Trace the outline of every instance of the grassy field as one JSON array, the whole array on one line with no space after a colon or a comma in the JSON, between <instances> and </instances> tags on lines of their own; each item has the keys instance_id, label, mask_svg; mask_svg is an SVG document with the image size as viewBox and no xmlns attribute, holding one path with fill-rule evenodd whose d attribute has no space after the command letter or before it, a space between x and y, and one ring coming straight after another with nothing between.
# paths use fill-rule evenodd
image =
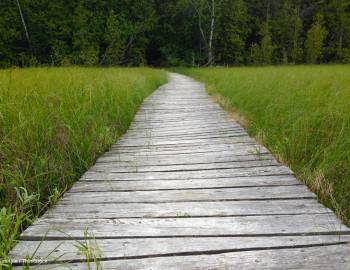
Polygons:
<instances>
[{"instance_id":1,"label":"grassy field","mask_svg":"<svg viewBox=\"0 0 350 270\"><path fill-rule=\"evenodd\" d=\"M34 68L32 69L16 69L0 70L0 233L0 258L4 258L21 230L46 208L56 201L62 193L66 189L88 168L92 165L96 158L108 148L121 134L125 132L137 109L145 97L151 93L158 86L166 82L166 75L165 71L143 68L131 69L105 68Z\"/></svg>"},{"instance_id":2,"label":"grassy field","mask_svg":"<svg viewBox=\"0 0 350 270\"><path fill-rule=\"evenodd\" d=\"M231 68L191 69L179 69L178 71L202 81L206 83L209 93L215 96L225 108L234 111L236 116L249 132L270 149L279 160L291 166L299 178L318 194L320 200L328 206L333 208L346 223L350 225L350 66L297 66L295 67L263 67Z\"/></svg>"}]
</instances>

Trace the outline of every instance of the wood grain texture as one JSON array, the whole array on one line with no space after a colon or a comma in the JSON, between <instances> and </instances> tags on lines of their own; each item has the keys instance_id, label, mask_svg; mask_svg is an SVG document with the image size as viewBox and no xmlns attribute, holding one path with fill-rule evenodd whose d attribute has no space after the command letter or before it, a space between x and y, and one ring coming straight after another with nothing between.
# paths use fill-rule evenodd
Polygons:
<instances>
[{"instance_id":1,"label":"wood grain texture","mask_svg":"<svg viewBox=\"0 0 350 270\"><path fill-rule=\"evenodd\" d=\"M20 238L24 240L28 240L32 239L39 240L44 237L56 239L75 238L82 239L86 230L95 238L121 238L164 237L217 236L276 235L323 234L333 234L337 235L350 233L349 229L340 223L333 214L307 214L303 215L282 215L260 216L218 217L212 217L196 218L188 217L166 218L153 218L131 219L126 218L112 219L66 219L60 218L56 219L42 218L36 222L22 233Z\"/></svg>"},{"instance_id":2,"label":"wood grain texture","mask_svg":"<svg viewBox=\"0 0 350 270\"><path fill-rule=\"evenodd\" d=\"M66 193L60 201L67 204L82 203L122 203L129 202L133 203L138 202L155 202L202 201L227 201L250 200L290 199L299 198L315 198L314 194L307 190L306 186L300 185L293 186L284 186L262 187L232 188L195 189L175 190L137 191L113 192L109 191L105 192L92 192Z\"/></svg>"},{"instance_id":3,"label":"wood grain texture","mask_svg":"<svg viewBox=\"0 0 350 270\"><path fill-rule=\"evenodd\" d=\"M107 171L101 172L88 171L84 175L81 180L85 181L96 180L141 180L178 180L202 179L217 178L239 177L246 176L244 177L257 176L282 175L292 174L290 170L286 167L282 166L256 166L258 167L239 168L223 169L201 170L184 171L168 172L145 172L115 173Z\"/></svg>"},{"instance_id":4,"label":"wood grain texture","mask_svg":"<svg viewBox=\"0 0 350 270\"><path fill-rule=\"evenodd\" d=\"M100 265L104 270L162 270L166 269L171 270L210 270L214 269L231 270L252 270L261 269L265 270L296 269L321 270L350 270L350 247L348 243L342 245L333 245L317 247L290 248L282 249L257 250L238 252L231 252L218 254L208 255L180 256L160 257L140 259L102 261ZM87 263L71 263L69 264L49 265L55 269L65 269L84 270L89 269L93 270L98 269L94 263L90 263L90 268L87 268ZM48 266L37 266L37 270L48 269ZM22 269L18 267L14 270Z\"/></svg>"},{"instance_id":5,"label":"wood grain texture","mask_svg":"<svg viewBox=\"0 0 350 270\"><path fill-rule=\"evenodd\" d=\"M298 199L294 200L277 200L255 201L238 201L194 202L189 202L139 203L128 203L90 204L86 203L82 204L78 202L74 204L66 204L61 202L45 213L44 217L51 218L81 219L83 218L87 219L91 218L96 219L111 218L115 219L120 218L146 218L169 217L177 218L178 217L195 217L214 216L218 217L231 216L270 215L277 215L290 214L294 215L305 214L330 213L331 211L312 199Z\"/></svg>"},{"instance_id":6,"label":"wood grain texture","mask_svg":"<svg viewBox=\"0 0 350 270\"><path fill-rule=\"evenodd\" d=\"M129 181L100 181L102 180L94 181L80 181L74 185L70 191L70 193L81 192L92 192L115 191L134 191L180 189L201 189L218 188L251 187L298 185L302 184L291 175L283 175L281 176L261 176L251 177L223 178L201 179L179 180L151 180Z\"/></svg>"},{"instance_id":7,"label":"wood grain texture","mask_svg":"<svg viewBox=\"0 0 350 270\"><path fill-rule=\"evenodd\" d=\"M154 238L132 239L98 239L90 241L92 248L99 248L105 259L122 259L126 257L131 258L137 258L153 256L177 256L193 254L200 254L229 251L236 252L253 249L278 248L325 245L338 244L350 241L350 235L344 235L337 236L331 235L318 235L316 236L290 236L246 237L206 237L186 238L185 240L181 238ZM36 254L36 258L44 259L48 255L48 251L54 251L48 256L51 260L59 262L70 261L84 261L84 255L79 250L79 243L84 243L84 241L78 240L54 240L41 243L38 241L20 241L16 248L12 250L11 255L18 258L24 258L32 255L32 251L38 248ZM183 244L186 240L186 245Z\"/></svg>"},{"instance_id":8,"label":"wood grain texture","mask_svg":"<svg viewBox=\"0 0 350 270\"><path fill-rule=\"evenodd\" d=\"M207 95L202 84L182 75L170 74L169 83L161 87L147 98L132 122L127 133L106 152L56 204L22 233L19 242L9 254L17 263L13 269L20 269L19 261L32 256L36 259L46 259L42 265L36 265L34 269L96 269L95 263L86 264L86 257L81 250L81 246L89 246L89 250L96 255L103 269L198 269L350 269L350 230L338 220L332 211L317 202L316 196L297 180L291 170L277 161L266 148L260 145Z\"/></svg>"}]
</instances>

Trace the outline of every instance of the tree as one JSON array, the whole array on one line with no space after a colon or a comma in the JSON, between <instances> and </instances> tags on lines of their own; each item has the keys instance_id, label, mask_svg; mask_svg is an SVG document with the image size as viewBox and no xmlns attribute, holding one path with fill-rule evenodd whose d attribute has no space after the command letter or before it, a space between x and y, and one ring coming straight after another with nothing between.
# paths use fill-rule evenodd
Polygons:
<instances>
[{"instance_id":1,"label":"tree","mask_svg":"<svg viewBox=\"0 0 350 270\"><path fill-rule=\"evenodd\" d=\"M117 17L113 10L111 10L107 19L106 26L105 39L106 47L105 52L102 58L100 63L102 64L113 65L119 65L121 61L123 50L123 42L121 38L121 31L119 22Z\"/></svg>"},{"instance_id":2,"label":"tree","mask_svg":"<svg viewBox=\"0 0 350 270\"><path fill-rule=\"evenodd\" d=\"M29 33L27 27L22 11L21 5L19 1L20 0L16 0L17 5L21 19L25 33L27 41L28 41L29 47L30 45L30 40Z\"/></svg>"},{"instance_id":3,"label":"tree","mask_svg":"<svg viewBox=\"0 0 350 270\"><path fill-rule=\"evenodd\" d=\"M73 30L73 48L75 52L75 57L74 62L78 64L93 65L98 64L99 47L97 41L91 28L90 27L92 14L86 6L82 3L78 3L77 7L75 9L74 20L75 24Z\"/></svg>"},{"instance_id":4,"label":"tree","mask_svg":"<svg viewBox=\"0 0 350 270\"><path fill-rule=\"evenodd\" d=\"M216 57L218 62L226 64L243 64L245 61L245 41L249 32L248 24L248 15L246 6L244 0L222 0L220 3L220 9L217 10L220 12L220 17L218 17L218 25L221 27L218 27L216 38L217 49L216 50Z\"/></svg>"},{"instance_id":5,"label":"tree","mask_svg":"<svg viewBox=\"0 0 350 270\"><path fill-rule=\"evenodd\" d=\"M123 30L121 34L122 38L125 42L122 60L122 64L135 66L140 65L144 65L146 61L146 49L149 43L148 33L153 30L157 20L155 9L155 2L152 0L119 0L118 5L120 10L119 19L120 25Z\"/></svg>"},{"instance_id":6,"label":"tree","mask_svg":"<svg viewBox=\"0 0 350 270\"><path fill-rule=\"evenodd\" d=\"M302 58L302 45L301 41L302 27L302 21L299 14L299 5L296 4L294 0L284 0L280 5L277 11L276 17L273 21L273 33L274 42L276 45L276 49L279 54L279 58L283 60L284 63L292 62L293 63L300 62Z\"/></svg>"},{"instance_id":7,"label":"tree","mask_svg":"<svg viewBox=\"0 0 350 270\"><path fill-rule=\"evenodd\" d=\"M197 16L198 22L198 26L203 43L205 49L207 53L207 61L204 66L209 66L213 64L214 60L213 53L213 41L215 25L215 19L216 19L215 15L216 5L215 0L198 0L196 1L192 0L192 4Z\"/></svg>"},{"instance_id":8,"label":"tree","mask_svg":"<svg viewBox=\"0 0 350 270\"><path fill-rule=\"evenodd\" d=\"M307 38L305 43L306 55L307 62L313 64L317 63L321 56L322 56L324 43L325 39L327 35L327 31L325 27L324 26L324 22L323 15L321 14L317 14L311 27L308 31L307 34Z\"/></svg>"},{"instance_id":9,"label":"tree","mask_svg":"<svg viewBox=\"0 0 350 270\"><path fill-rule=\"evenodd\" d=\"M249 61L250 64L261 64L263 62L262 59L261 50L260 45L256 43L252 43L250 47Z\"/></svg>"},{"instance_id":10,"label":"tree","mask_svg":"<svg viewBox=\"0 0 350 270\"><path fill-rule=\"evenodd\" d=\"M15 3L11 0L4 0L0 2L0 67L7 67L13 65L19 65L18 60L18 54L24 51L28 48L28 45L22 34L23 32L23 28L21 24L21 20L16 7ZM13 5L10 4L13 3Z\"/></svg>"},{"instance_id":11,"label":"tree","mask_svg":"<svg viewBox=\"0 0 350 270\"><path fill-rule=\"evenodd\" d=\"M333 29L330 31L328 55L332 58L337 62L348 62L350 55L350 13L349 15L350 1L348 0L330 0L327 5L324 12L328 29Z\"/></svg>"},{"instance_id":12,"label":"tree","mask_svg":"<svg viewBox=\"0 0 350 270\"><path fill-rule=\"evenodd\" d=\"M290 56L293 63L301 62L303 51L300 40L301 35L302 31L303 23L300 17L299 12L299 7L295 7L292 12L292 16L291 16L293 28L293 47Z\"/></svg>"},{"instance_id":13,"label":"tree","mask_svg":"<svg viewBox=\"0 0 350 270\"><path fill-rule=\"evenodd\" d=\"M262 38L260 47L261 51L261 59L263 64L270 64L272 63L272 59L274 48L273 44L272 43L272 39L271 34L268 27L268 24L263 23L261 32Z\"/></svg>"},{"instance_id":14,"label":"tree","mask_svg":"<svg viewBox=\"0 0 350 270\"><path fill-rule=\"evenodd\" d=\"M0 0L0 67L13 65L26 66L35 64L50 65L67 65L71 64L88 65L115 65L136 66L148 64L155 65L190 65L194 66L258 64L317 62L350 62L350 0L161 0L78 0L74 1L62 0Z\"/></svg>"},{"instance_id":15,"label":"tree","mask_svg":"<svg viewBox=\"0 0 350 270\"><path fill-rule=\"evenodd\" d=\"M271 0L267 0L266 3L266 9L265 22L261 23L260 36L262 37L260 47L261 64L270 64L272 63L272 59L274 48L272 41L272 39L270 29L270 20L271 4Z\"/></svg>"}]
</instances>

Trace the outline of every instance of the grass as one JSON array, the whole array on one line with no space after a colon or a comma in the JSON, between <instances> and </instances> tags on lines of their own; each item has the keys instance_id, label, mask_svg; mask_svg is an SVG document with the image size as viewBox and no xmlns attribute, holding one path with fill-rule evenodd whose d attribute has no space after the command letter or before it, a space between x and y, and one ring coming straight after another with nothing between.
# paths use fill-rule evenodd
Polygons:
<instances>
[{"instance_id":1,"label":"grass","mask_svg":"<svg viewBox=\"0 0 350 270\"><path fill-rule=\"evenodd\" d=\"M50 205L56 202L62 193L74 183L94 162L99 155L108 149L127 128L143 99L167 80L165 71L143 68L128 69L110 68L73 68L41 68L0 70L0 229L0 258L6 258L20 231L27 226Z\"/></svg>"},{"instance_id":2,"label":"grass","mask_svg":"<svg viewBox=\"0 0 350 270\"><path fill-rule=\"evenodd\" d=\"M350 66L334 66L254 67L238 68L181 69L176 70L206 83L208 92L219 99L224 107L235 112L239 116L249 132L269 148L279 160L289 165L296 173L299 179L303 180L310 188L318 194L320 200L329 207L333 208L346 224L350 225Z\"/></svg>"}]
</instances>

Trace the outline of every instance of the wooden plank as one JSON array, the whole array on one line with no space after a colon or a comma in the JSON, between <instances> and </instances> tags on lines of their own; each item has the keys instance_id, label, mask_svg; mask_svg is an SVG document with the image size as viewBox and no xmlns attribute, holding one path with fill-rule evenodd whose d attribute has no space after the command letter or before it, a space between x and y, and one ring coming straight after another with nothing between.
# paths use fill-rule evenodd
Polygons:
<instances>
[{"instance_id":1,"label":"wooden plank","mask_svg":"<svg viewBox=\"0 0 350 270\"><path fill-rule=\"evenodd\" d=\"M197 149L206 150L209 152L217 150L217 149L222 150L227 150L225 151L232 150L233 154L238 149L254 148L258 148L262 150L266 150L267 149L260 146L253 142L250 138L246 137L241 137L234 142L225 143L227 142L218 143L214 145L209 142L211 141L202 141L198 143L189 143L186 140L185 143L174 144L172 141L166 144L156 144L154 145L150 144L138 145L131 147L131 145L127 146L123 145L117 145L110 147L110 151L117 150L121 151L144 150L152 151L157 150L157 151L164 150L177 150L177 151L185 149L195 150Z\"/></svg>"},{"instance_id":2,"label":"wooden plank","mask_svg":"<svg viewBox=\"0 0 350 270\"><path fill-rule=\"evenodd\" d=\"M250 144L243 146L233 146L225 148L225 146L214 148L210 147L206 147L202 148L201 146L196 147L180 148L178 149L174 148L170 148L164 149L157 151L156 146L150 143L148 149L139 149L139 151L119 150L112 150L106 153L104 156L121 156L152 157L152 156L160 158L164 156L171 156L175 157L175 155L193 155L198 153L203 154L207 156L214 156L229 155L233 156L252 155L260 156L264 154L268 154L268 151L263 148L259 148L254 145Z\"/></svg>"},{"instance_id":3,"label":"wooden plank","mask_svg":"<svg viewBox=\"0 0 350 270\"><path fill-rule=\"evenodd\" d=\"M232 120L227 117L227 119L223 119L223 116L219 115L211 116L206 116L193 118L184 116L177 116L165 118L161 120L154 119L152 116L146 116L136 120L133 122L132 127L136 126L138 128L168 128L173 129L171 128L177 127L192 128L197 126L204 127L207 120L207 122L209 127L215 126L220 127L226 127L230 126L233 127L237 127L237 122L232 125ZM163 114L163 111L157 111L156 114Z\"/></svg>"},{"instance_id":4,"label":"wooden plank","mask_svg":"<svg viewBox=\"0 0 350 270\"><path fill-rule=\"evenodd\" d=\"M225 146L237 143L246 142L252 142L251 138L248 136L235 136L237 137L225 138L219 138L217 139L213 138L210 140L184 140L180 141L178 140L173 141L153 142L153 145L149 144L149 140L144 140L144 139L140 141L134 140L130 142L120 142L120 140L112 147L151 147L149 146L155 147L174 146L184 145L197 147L206 146L210 145Z\"/></svg>"},{"instance_id":5,"label":"wooden plank","mask_svg":"<svg viewBox=\"0 0 350 270\"><path fill-rule=\"evenodd\" d=\"M112 150L119 150L119 152L126 151L130 152L145 151L150 151L171 150L190 149L194 150L198 149L211 151L219 149L222 150L227 150L237 148L236 144L244 145L247 147L252 147L260 149L265 149L260 147L256 144L249 138L245 137L238 140L234 143L222 143L218 144L216 149L211 143L205 142L198 144L194 144L190 143L178 144L176 145L172 143L168 144L154 145L115 145L110 148Z\"/></svg>"},{"instance_id":6,"label":"wooden plank","mask_svg":"<svg viewBox=\"0 0 350 270\"><path fill-rule=\"evenodd\" d=\"M209 141L200 141L202 142L197 142L191 143L193 142L178 143L178 144L171 142L164 144L151 145L147 144L142 145L120 144L116 144L111 147L111 149L120 149L120 150L124 149L131 150L136 149L134 150L141 149L171 149L175 148L175 147L179 149L186 148L190 148L194 149L199 148L204 149L209 148L209 149L214 147L213 143ZM260 148L260 146L255 143L252 139L246 136L247 137L241 137L235 138L235 139L228 142L224 141L218 142L214 145L219 148L230 147L234 147L233 144L243 144L255 146L255 147Z\"/></svg>"},{"instance_id":7,"label":"wooden plank","mask_svg":"<svg viewBox=\"0 0 350 270\"><path fill-rule=\"evenodd\" d=\"M171 135L161 135L145 133L137 134L131 134L127 136L123 136L123 140L134 140L151 139L154 141L159 141L168 140L166 141L175 140L179 140L180 137L183 140L192 140L218 138L227 138L236 137L249 136L246 132L238 130L237 130L233 132L219 132L191 134L185 134L179 135L175 134Z\"/></svg>"},{"instance_id":8,"label":"wooden plank","mask_svg":"<svg viewBox=\"0 0 350 270\"><path fill-rule=\"evenodd\" d=\"M176 125L166 126L162 125L156 126L150 124L141 126L142 125L136 124L134 121L130 126L128 132L142 132L149 131L169 133L172 132L177 132L196 131L217 130L219 130L227 128L232 128L238 127L238 124L234 123L221 124L216 122L212 123L205 123L201 122L197 123L192 123L188 125L180 125L182 126Z\"/></svg>"},{"instance_id":9,"label":"wooden plank","mask_svg":"<svg viewBox=\"0 0 350 270\"><path fill-rule=\"evenodd\" d=\"M195 153L191 154L177 154L176 156L170 155L162 155L161 158L154 156L150 156L142 157L127 155L104 155L97 160L96 164L103 163L117 163L122 165L131 166L153 166L176 165L206 163L233 162L244 162L252 160L262 160L273 159L273 157L269 154L254 155L254 154L243 155L239 155L225 154L219 153L216 155L204 155L200 153Z\"/></svg>"},{"instance_id":10,"label":"wooden plank","mask_svg":"<svg viewBox=\"0 0 350 270\"><path fill-rule=\"evenodd\" d=\"M196 154L205 155L210 157L226 155L224 156L234 156L234 153L239 156L246 155L253 155L257 151L253 148L249 148L240 150L232 151L221 150L219 149L210 151L203 149L198 148L198 149L170 150L162 151L158 152L154 151L150 151L128 152L124 152L112 151L105 154L104 156L117 156L123 158L128 158L139 157L144 158L155 157L159 158L172 156L174 158L181 158L176 155L192 155ZM268 154L268 151L263 151L256 155L257 157ZM150 145L150 150L152 147Z\"/></svg>"},{"instance_id":11,"label":"wooden plank","mask_svg":"<svg viewBox=\"0 0 350 270\"><path fill-rule=\"evenodd\" d=\"M238 187L277 186L296 185L301 184L294 176L290 175L284 176L267 176L232 178L195 179L189 180L162 180L118 181L105 181L101 180L97 181L79 181L73 186L69 192L84 192L93 191L97 192L104 191L115 191L148 190L186 189L211 188Z\"/></svg>"},{"instance_id":12,"label":"wooden plank","mask_svg":"<svg viewBox=\"0 0 350 270\"><path fill-rule=\"evenodd\" d=\"M78 203L65 204L60 202L45 213L44 218L58 218L73 219L84 218L88 219L111 218L139 218L178 217L233 216L268 215L281 215L285 214L290 215L331 213L331 211L312 199L299 199L295 200L278 200L256 201L229 201L207 202L184 202L162 203L120 203L98 204Z\"/></svg>"},{"instance_id":13,"label":"wooden plank","mask_svg":"<svg viewBox=\"0 0 350 270\"><path fill-rule=\"evenodd\" d=\"M148 138L133 138L129 139L125 137L124 139L124 137L119 140L119 143L131 144L132 143L139 143L137 144L143 143L143 145L147 145L151 142L154 144L159 144L180 143L184 143L188 142L195 143L207 142L212 140L219 142L231 142L230 138L244 137L248 136L248 134L243 132L237 132L229 134L212 135L208 135L198 136L194 138L183 138L179 137L167 138L166 137L162 138L154 138L151 136Z\"/></svg>"},{"instance_id":14,"label":"wooden plank","mask_svg":"<svg viewBox=\"0 0 350 270\"><path fill-rule=\"evenodd\" d=\"M196 125L187 127L188 129L184 128L178 129L180 128L174 129L174 127L170 128L170 131L164 127L152 129L152 126L148 126L148 128L146 129L139 129L135 130L131 129L130 132L126 133L125 136L130 135L137 135L140 131L140 135L144 135L142 133L150 132L155 133L159 136L163 135L164 136L169 135L174 136L174 134L185 135L199 135L203 134L222 133L234 132L239 131L246 132L241 126L237 125L217 125L207 126L209 127L203 126L203 125L196 128ZM136 127L139 128L139 126Z\"/></svg>"},{"instance_id":15,"label":"wooden plank","mask_svg":"<svg viewBox=\"0 0 350 270\"><path fill-rule=\"evenodd\" d=\"M347 243L342 245L336 245L302 248L293 248L266 250L252 251L233 252L209 255L177 256L138 259L102 261L101 266L103 270L129 269L138 270L150 269L155 270L176 270L180 269L187 270L199 270L220 269L231 270L242 269L249 270L264 269L268 270L287 269L329 270L349 270L350 260L349 252L350 248ZM86 263L73 263L65 265L49 265L55 269L63 269L86 270L87 266ZM95 264L91 263L90 268L92 270L97 269ZM35 269L47 269L47 266L39 266ZM17 267L15 270L22 268Z\"/></svg>"},{"instance_id":16,"label":"wooden plank","mask_svg":"<svg viewBox=\"0 0 350 270\"><path fill-rule=\"evenodd\" d=\"M278 162L274 160L251 160L253 161L237 162L233 162L211 163L197 164L175 165L153 166L146 166L138 167L137 164L131 164L128 166L118 166L118 164L104 163L103 164L99 163L90 168L91 171L98 172L105 172L107 171L111 173L130 172L164 172L187 171L198 170L221 169L244 168L261 166L278 165Z\"/></svg>"},{"instance_id":17,"label":"wooden plank","mask_svg":"<svg viewBox=\"0 0 350 270\"><path fill-rule=\"evenodd\" d=\"M155 173L151 172L137 173L110 173L106 172L102 173L89 171L85 173L81 180L85 181L94 180L155 180L159 179L164 180L180 180L201 179L239 177L245 176L248 177L253 176L274 175L278 175L293 174L287 167L281 166L266 166L264 167L238 168L233 169L207 170L176 172L169 173L167 172L157 172Z\"/></svg>"},{"instance_id":18,"label":"wooden plank","mask_svg":"<svg viewBox=\"0 0 350 270\"><path fill-rule=\"evenodd\" d=\"M240 137L236 137L221 139L203 140L205 139L197 140L187 140L165 141L159 142L147 140L138 141L136 140L128 142L123 142L123 144L116 144L115 147L117 147L121 145L124 147L142 147L149 148L163 146L168 146L173 145L171 146L182 145L189 145L193 146L194 149L199 148L203 146L209 146L210 144L214 144L218 145L218 148L233 144L237 142L242 142L242 140L246 140L250 138L249 137L239 136ZM231 151L231 154L235 155L235 151ZM238 152L236 155L239 154Z\"/></svg>"},{"instance_id":19,"label":"wooden plank","mask_svg":"<svg viewBox=\"0 0 350 270\"><path fill-rule=\"evenodd\" d=\"M232 134L246 132L241 128L227 128L225 129L200 130L192 131L182 130L178 132L170 131L172 132L163 132L147 130L140 131L132 131L127 133L124 137L125 138L142 138L146 137L147 138L151 136L155 138L165 138L178 137L180 136L184 138L188 138L189 137L194 138L202 136L217 135L215 136L226 134Z\"/></svg>"},{"instance_id":20,"label":"wooden plank","mask_svg":"<svg viewBox=\"0 0 350 270\"><path fill-rule=\"evenodd\" d=\"M203 153L208 156L213 155L219 156L225 154L229 155L229 154L233 155L233 153L242 155L244 154L248 155L250 154L259 153L257 156L261 154L266 154L269 152L265 149L257 146L253 144L247 144L241 145L236 144L234 145L226 145L215 147L206 146L204 147L198 146L173 148L169 147L161 149L157 149L157 147L150 144L148 148L139 149L127 149L113 148L105 155L120 155L125 154L130 155L143 156L147 155L148 156L168 155L187 154Z\"/></svg>"},{"instance_id":21,"label":"wooden plank","mask_svg":"<svg viewBox=\"0 0 350 270\"><path fill-rule=\"evenodd\" d=\"M265 237L215 237L179 238L168 238L170 239L158 238L130 239L97 239L94 241L90 241L91 249L100 249L101 259L113 259L115 260L128 258L132 258L174 256L222 252L230 251L235 252L252 249L257 249L297 247L302 247L316 245L326 245L343 243L350 241L350 236L346 235L337 236L329 235L318 235L316 236L289 236L277 237L273 236ZM54 241L46 241L42 243L37 241L20 241L18 245L11 251L10 256L14 258L21 259L32 256L33 252L36 248L35 259L44 259L51 262L84 261L86 258L79 250L79 245L83 245L85 241L67 240L58 240ZM186 245L183 244L186 240Z\"/></svg>"},{"instance_id":22,"label":"wooden plank","mask_svg":"<svg viewBox=\"0 0 350 270\"><path fill-rule=\"evenodd\" d=\"M242 236L255 235L259 236L276 235L301 235L332 234L336 235L343 234L350 234L350 230L345 226L332 214L307 214L305 215L282 215L260 216L229 217L181 218L157 218L127 219L123 218L117 219L45 219L43 218L38 220L21 234L20 240L40 240L44 237L47 239L85 239L86 230L95 238L128 238L161 237L218 236Z\"/></svg>"},{"instance_id":23,"label":"wooden plank","mask_svg":"<svg viewBox=\"0 0 350 270\"><path fill-rule=\"evenodd\" d=\"M198 153L205 153L207 156L212 158L219 157L226 154L226 155L231 156L254 155L259 157L262 155L267 155L268 151L263 148L251 143L240 143L241 145L224 144L214 147L209 144L203 144L197 145L185 144L176 146L172 144L160 145L133 146L121 147L114 147L107 153L104 156L118 155L123 154L128 154L136 156L145 155L151 156L163 155L161 156L168 155L181 154L194 155Z\"/></svg>"},{"instance_id":24,"label":"wooden plank","mask_svg":"<svg viewBox=\"0 0 350 270\"><path fill-rule=\"evenodd\" d=\"M228 135L245 133L246 135L246 131L242 128L230 128L232 129L219 130L215 130L209 131L209 130L198 132L200 131L192 132L183 132L185 131L177 132L165 132L167 133L161 132L162 133L156 132L145 131L143 132L129 132L122 137L125 138L131 139L136 138L148 138L152 135L152 138L169 138L182 136L180 137L185 138L200 138L204 136L223 136Z\"/></svg>"},{"instance_id":25,"label":"wooden plank","mask_svg":"<svg viewBox=\"0 0 350 270\"><path fill-rule=\"evenodd\" d=\"M188 125L190 123L195 122L199 123L201 121L207 120L211 124L217 123L222 124L226 124L233 121L229 118L227 113L221 113L217 111L212 111L209 115L205 110L201 110L195 111L201 115L193 117L187 116L186 113L190 113L187 109L177 108L176 109L166 110L160 110L156 109L150 110L140 110L140 117L136 116L134 123L144 126L145 122L153 124L165 123L163 124L170 126L170 122L183 122L184 125ZM166 114L172 112L175 113L173 115L166 118ZM158 118L156 117L164 114L164 118ZM173 112L178 109L180 115Z\"/></svg>"},{"instance_id":26,"label":"wooden plank","mask_svg":"<svg viewBox=\"0 0 350 270\"><path fill-rule=\"evenodd\" d=\"M312 193L303 185L297 185L295 186L285 186L263 187L233 188L206 189L168 190L145 191L105 192L83 192L75 193L67 192L61 199L61 203L103 203L136 202L158 202L199 201L217 201L240 200L288 199L301 198L315 198L316 196Z\"/></svg>"}]
</instances>

